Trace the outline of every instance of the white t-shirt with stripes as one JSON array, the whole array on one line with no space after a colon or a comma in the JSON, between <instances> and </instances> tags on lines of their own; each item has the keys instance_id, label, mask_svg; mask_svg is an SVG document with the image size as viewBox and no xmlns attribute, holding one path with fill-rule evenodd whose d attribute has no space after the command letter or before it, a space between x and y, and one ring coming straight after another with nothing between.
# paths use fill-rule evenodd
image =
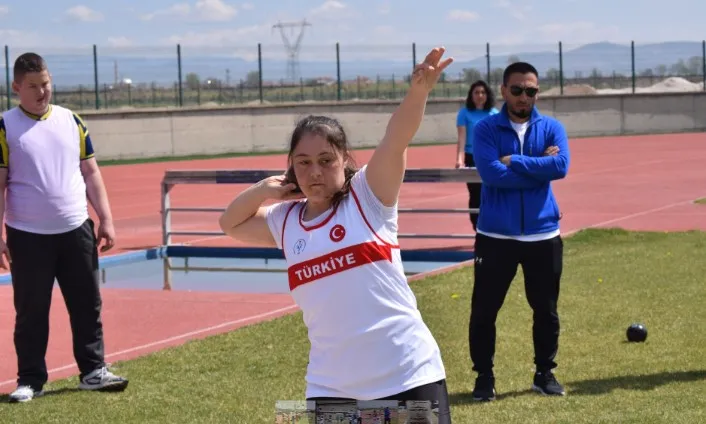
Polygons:
<instances>
[{"instance_id":1,"label":"white t-shirt with stripes","mask_svg":"<svg viewBox=\"0 0 706 424\"><path fill-rule=\"evenodd\" d=\"M93 156L93 149L87 129L79 116L68 109L52 104L45 116L35 116L18 107L3 113L0 123L0 167L8 168L5 218L7 225L18 230L41 234L56 234L70 231L82 225L89 218L86 186L80 168L80 162Z\"/></svg>"}]
</instances>

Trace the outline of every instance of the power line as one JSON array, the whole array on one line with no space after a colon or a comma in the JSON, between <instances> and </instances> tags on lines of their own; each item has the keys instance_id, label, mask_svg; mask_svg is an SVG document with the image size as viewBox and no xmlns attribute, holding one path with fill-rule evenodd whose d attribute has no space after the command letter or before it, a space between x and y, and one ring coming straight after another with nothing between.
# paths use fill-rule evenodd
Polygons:
<instances>
[{"instance_id":1,"label":"power line","mask_svg":"<svg viewBox=\"0 0 706 424\"><path fill-rule=\"evenodd\" d=\"M280 22L277 24L273 25L273 29L279 29L288 58L286 71L287 77L293 84L297 83L300 77L299 68L299 53L306 26L311 26L313 25L305 20L297 22ZM290 36L287 35L286 30L288 27L290 30ZM295 38L295 32L298 28L298 33Z\"/></svg>"}]
</instances>

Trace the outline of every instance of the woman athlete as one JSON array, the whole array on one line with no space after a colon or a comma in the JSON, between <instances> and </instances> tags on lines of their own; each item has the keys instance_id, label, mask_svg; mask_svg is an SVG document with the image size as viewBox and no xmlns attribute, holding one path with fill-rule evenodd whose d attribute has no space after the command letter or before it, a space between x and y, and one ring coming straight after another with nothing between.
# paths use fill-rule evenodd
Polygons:
<instances>
[{"instance_id":1,"label":"woman athlete","mask_svg":"<svg viewBox=\"0 0 706 424\"><path fill-rule=\"evenodd\" d=\"M439 424L451 424L444 366L438 345L419 312L414 294L408 285L404 271L397 239L397 212L398 198L406 167L406 151L422 120L428 96L444 70L454 59L443 59L445 48L434 48L413 72L409 91L389 121L385 135L367 165L356 169L345 132L337 121L329 117L309 116L298 123L292 135L288 160L290 168L286 175L267 178L246 189L233 200L220 218L220 227L229 237L250 243L282 248L287 263L290 293L302 311L311 346L306 377L306 396L308 400L338 399L361 400L428 400L439 403ZM269 198L280 201L272 206L262 206ZM350 310L359 310L360 314L350 314Z\"/></svg>"}]
</instances>

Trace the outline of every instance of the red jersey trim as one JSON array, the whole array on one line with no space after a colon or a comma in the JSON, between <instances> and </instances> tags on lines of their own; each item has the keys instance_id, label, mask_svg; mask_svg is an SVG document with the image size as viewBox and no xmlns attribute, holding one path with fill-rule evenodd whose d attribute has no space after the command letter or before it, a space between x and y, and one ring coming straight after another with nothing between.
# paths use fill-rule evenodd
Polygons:
<instances>
[{"instance_id":1,"label":"red jersey trim","mask_svg":"<svg viewBox=\"0 0 706 424\"><path fill-rule=\"evenodd\" d=\"M303 203L298 215L299 215L299 223L302 228L306 231L311 231L320 228L324 226L332 219L336 212L338 208L338 204L336 204L332 211L329 214L323 221L315 225L311 226L306 226L303 221L303 215L306 203Z\"/></svg>"},{"instance_id":2,"label":"red jersey trim","mask_svg":"<svg viewBox=\"0 0 706 424\"><path fill-rule=\"evenodd\" d=\"M280 244L284 255L286 260L286 250L284 242L284 238L286 225L289 215L292 210L299 202L293 202L289 207L285 215L284 220L282 225L281 236Z\"/></svg>"},{"instance_id":3,"label":"red jersey trim","mask_svg":"<svg viewBox=\"0 0 706 424\"><path fill-rule=\"evenodd\" d=\"M387 245L381 245L373 241L350 246L288 267L289 290L293 290L302 285L355 268L365 265L384 260L392 262L392 257L391 246ZM356 284L352 280L349 284Z\"/></svg>"},{"instance_id":4,"label":"red jersey trim","mask_svg":"<svg viewBox=\"0 0 706 424\"><path fill-rule=\"evenodd\" d=\"M354 199L358 210L365 223L373 234L379 241L392 248L399 248L399 245L394 245L382 239L372 227L365 214L363 210L360 202L354 190L351 187L351 193Z\"/></svg>"}]
</instances>

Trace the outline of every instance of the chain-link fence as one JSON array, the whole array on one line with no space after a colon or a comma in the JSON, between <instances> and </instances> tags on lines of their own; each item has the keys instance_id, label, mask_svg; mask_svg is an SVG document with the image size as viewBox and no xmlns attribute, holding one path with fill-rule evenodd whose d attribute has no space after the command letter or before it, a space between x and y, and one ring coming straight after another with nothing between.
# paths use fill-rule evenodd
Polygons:
<instances>
[{"instance_id":1,"label":"chain-link fence","mask_svg":"<svg viewBox=\"0 0 706 424\"><path fill-rule=\"evenodd\" d=\"M331 45L304 46L295 54L290 54L283 45L260 45L233 47L182 48L179 44L173 47L107 48L96 46L85 49L15 49L5 45L5 81L0 82L0 111L13 106L18 102L14 94L7 95L12 79L12 68L15 58L27 50L43 54L48 63L54 84L54 102L76 110L157 107L193 107L201 105L238 105L295 102L386 99L400 99L406 92L413 65L421 61L432 46L412 45ZM577 95L609 93L634 93L644 91L706 91L706 41L650 44L632 43L628 44L598 43L583 45L486 45L446 46L448 53L456 59L430 97L453 98L465 97L470 83L481 78L497 89L502 82L503 69L510 63L521 60L531 62L538 70L544 95Z\"/></svg>"}]
</instances>

